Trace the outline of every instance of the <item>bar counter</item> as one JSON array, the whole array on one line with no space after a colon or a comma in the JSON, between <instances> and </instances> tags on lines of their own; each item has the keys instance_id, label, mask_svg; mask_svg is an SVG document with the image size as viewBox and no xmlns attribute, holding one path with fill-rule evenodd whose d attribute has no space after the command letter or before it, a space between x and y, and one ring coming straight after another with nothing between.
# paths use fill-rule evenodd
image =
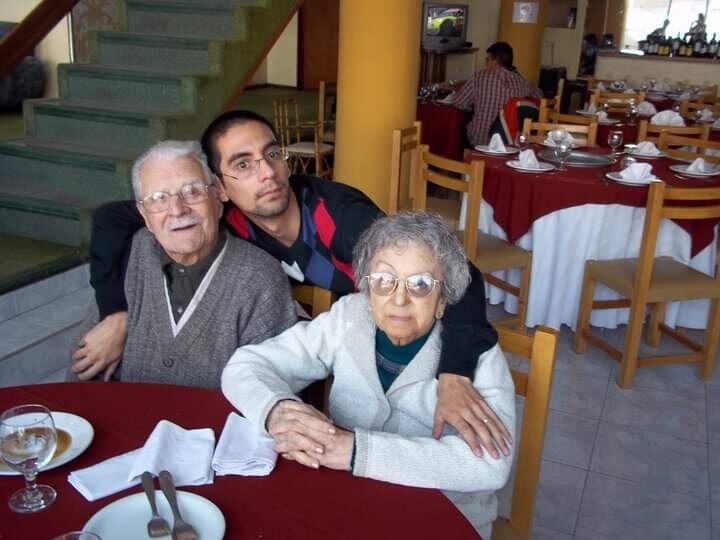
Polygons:
<instances>
[{"instance_id":1,"label":"bar counter","mask_svg":"<svg viewBox=\"0 0 720 540\"><path fill-rule=\"evenodd\" d=\"M637 84L645 79L669 79L674 82L683 81L689 84L703 86L714 84L720 80L720 60L704 58L684 57L668 57L652 55L640 56L611 52L599 51L594 76L599 79L626 79Z\"/></svg>"}]
</instances>

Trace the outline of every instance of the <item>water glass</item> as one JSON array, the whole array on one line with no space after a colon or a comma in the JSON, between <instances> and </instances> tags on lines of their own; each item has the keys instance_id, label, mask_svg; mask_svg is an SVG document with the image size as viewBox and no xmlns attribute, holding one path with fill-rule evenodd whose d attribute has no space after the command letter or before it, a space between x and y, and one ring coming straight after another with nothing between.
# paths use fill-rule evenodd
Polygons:
<instances>
[{"instance_id":1,"label":"water glass","mask_svg":"<svg viewBox=\"0 0 720 540\"><path fill-rule=\"evenodd\" d=\"M529 148L530 144L529 136L519 131L515 139L515 143L519 150L523 151Z\"/></svg>"},{"instance_id":2,"label":"water glass","mask_svg":"<svg viewBox=\"0 0 720 540\"><path fill-rule=\"evenodd\" d=\"M558 171L566 171L567 169L565 163L572 151L572 145L566 141L563 141L555 146L554 151L556 157L559 161Z\"/></svg>"},{"instance_id":3,"label":"water glass","mask_svg":"<svg viewBox=\"0 0 720 540\"><path fill-rule=\"evenodd\" d=\"M617 149L622 145L623 141L623 132L618 130L614 130L609 132L607 141L609 146L612 150L613 154L617 154Z\"/></svg>"},{"instance_id":4,"label":"water glass","mask_svg":"<svg viewBox=\"0 0 720 540\"><path fill-rule=\"evenodd\" d=\"M550 140L554 143L555 147L567 139L567 131L563 129L555 129L550 132Z\"/></svg>"},{"instance_id":5,"label":"water glass","mask_svg":"<svg viewBox=\"0 0 720 540\"><path fill-rule=\"evenodd\" d=\"M53 419L48 409L41 405L32 404L14 407L4 411L0 417L0 454L4 462L12 469L24 475L26 487L14 493L9 500L9 506L13 511L21 513L30 513L45 509L52 504L56 497L56 491L50 486L37 484L36 479L39 469L48 463L54 454L57 443L57 435Z\"/></svg>"}]
</instances>

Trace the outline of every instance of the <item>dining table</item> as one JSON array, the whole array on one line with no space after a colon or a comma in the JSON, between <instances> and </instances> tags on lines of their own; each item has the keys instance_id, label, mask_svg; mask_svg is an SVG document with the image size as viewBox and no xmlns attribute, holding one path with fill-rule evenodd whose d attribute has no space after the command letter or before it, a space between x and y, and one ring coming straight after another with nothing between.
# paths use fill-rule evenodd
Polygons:
<instances>
[{"instance_id":1,"label":"dining table","mask_svg":"<svg viewBox=\"0 0 720 540\"><path fill-rule=\"evenodd\" d=\"M209 499L221 510L226 523L225 538L232 540L413 538L420 539L450 538L459 540L479 538L472 526L440 490L415 488L355 477L347 472L322 468L316 470L279 458L271 475L259 477L231 475L215 476L213 484L178 488ZM33 514L17 514L7 508L7 499L24 484L21 476L0 476L0 540L49 540L64 532L80 530L91 517L112 502L143 490L140 485L90 503L67 482L69 473L142 446L160 419L170 420L186 429L212 428L218 437L232 408L220 391L162 384L106 382L79 382L19 386L0 389L0 410L25 403L41 403L53 411L76 414L88 420L95 431L90 447L72 461L55 469L40 472L38 482L54 486L58 498L49 508Z\"/></svg>"},{"instance_id":2,"label":"dining table","mask_svg":"<svg viewBox=\"0 0 720 540\"><path fill-rule=\"evenodd\" d=\"M495 156L475 150L466 152L465 161L477 159L485 161L485 168L479 227L482 231L504 239L532 252L532 264L526 324L530 327L545 325L558 329L562 324L575 328L585 261L627 258L638 256L642 235L648 189L646 185L627 185L606 178L608 172L619 172L622 166L620 159L611 165L588 167L567 166L566 171L524 172L509 167L506 162L517 156ZM655 256L670 256L710 275L714 273L718 220L684 221L662 220ZM666 324L691 328L705 328L709 303L706 299L667 304ZM690 178L677 176L669 167L683 162L663 158L643 160L651 165L653 175L672 186L699 187L720 184L720 175L709 178ZM591 322L594 326L613 328L627 322L628 309L593 310ZM517 298L489 285L486 294L491 304L503 304L506 311L517 313ZM617 293L598 284L595 299L617 299ZM520 280L520 271L513 269L498 275L517 285ZM595 147L579 149L599 154L609 154L607 149ZM543 146L532 145L537 154Z\"/></svg>"}]
</instances>

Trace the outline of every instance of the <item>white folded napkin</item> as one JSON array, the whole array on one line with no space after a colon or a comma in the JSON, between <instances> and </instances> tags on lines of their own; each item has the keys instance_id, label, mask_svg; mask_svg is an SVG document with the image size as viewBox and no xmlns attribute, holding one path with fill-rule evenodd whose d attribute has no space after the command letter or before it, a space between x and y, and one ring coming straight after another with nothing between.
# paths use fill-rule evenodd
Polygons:
<instances>
[{"instance_id":1,"label":"white folded napkin","mask_svg":"<svg viewBox=\"0 0 720 540\"><path fill-rule=\"evenodd\" d=\"M611 87L612 89L617 91L624 90L626 86L625 82L618 80L620 81L615 81L611 83Z\"/></svg>"},{"instance_id":2,"label":"white folded napkin","mask_svg":"<svg viewBox=\"0 0 720 540\"><path fill-rule=\"evenodd\" d=\"M634 163L621 171L620 175L623 179L638 182L645 180L648 180L653 177L651 173L652 168L650 164L644 163Z\"/></svg>"},{"instance_id":3,"label":"white folded napkin","mask_svg":"<svg viewBox=\"0 0 720 540\"><path fill-rule=\"evenodd\" d=\"M719 118L715 120L712 126L713 129L720 129L720 118Z\"/></svg>"},{"instance_id":4,"label":"white folded napkin","mask_svg":"<svg viewBox=\"0 0 720 540\"><path fill-rule=\"evenodd\" d=\"M686 168L686 172L695 173L704 173L711 172L714 168L702 158L697 158Z\"/></svg>"},{"instance_id":5,"label":"white folded napkin","mask_svg":"<svg viewBox=\"0 0 720 540\"><path fill-rule=\"evenodd\" d=\"M573 147L575 144L575 140L571 134L564 130L560 130L564 132L564 140ZM544 140L544 144L554 147L555 143L551 136L552 131L549 131L546 136L546 139Z\"/></svg>"},{"instance_id":6,"label":"white folded napkin","mask_svg":"<svg viewBox=\"0 0 720 540\"><path fill-rule=\"evenodd\" d=\"M647 101L643 101L638 104L638 113L644 115L653 115L657 113L655 106L651 103Z\"/></svg>"},{"instance_id":7,"label":"white folded napkin","mask_svg":"<svg viewBox=\"0 0 720 540\"><path fill-rule=\"evenodd\" d=\"M213 482L213 474L211 462L215 439L213 430L208 428L202 429L186 430L167 420L162 420L156 426L143 447L109 459L90 467L71 472L67 480L90 502L139 484L141 474L145 471L149 471L156 475L163 469L171 472L177 486L209 484Z\"/></svg>"},{"instance_id":8,"label":"white folded napkin","mask_svg":"<svg viewBox=\"0 0 720 540\"><path fill-rule=\"evenodd\" d=\"M669 110L659 112L651 117L650 123L656 125L681 126L686 125L681 115L675 111Z\"/></svg>"},{"instance_id":9,"label":"white folded napkin","mask_svg":"<svg viewBox=\"0 0 720 540\"><path fill-rule=\"evenodd\" d=\"M599 123L600 122L606 122L608 119L608 114L604 111L600 111L596 113L596 117Z\"/></svg>"},{"instance_id":10,"label":"white folded napkin","mask_svg":"<svg viewBox=\"0 0 720 540\"><path fill-rule=\"evenodd\" d=\"M521 165L526 168L540 169L539 163L533 150L532 149L528 149L523 151L519 153L518 159Z\"/></svg>"},{"instance_id":11,"label":"white folded napkin","mask_svg":"<svg viewBox=\"0 0 720 540\"><path fill-rule=\"evenodd\" d=\"M599 82L596 86L596 90L598 90L602 92L606 91L606 88L603 82Z\"/></svg>"},{"instance_id":12,"label":"white folded napkin","mask_svg":"<svg viewBox=\"0 0 720 540\"><path fill-rule=\"evenodd\" d=\"M274 468L277 458L277 454L274 449L275 443L273 439L262 434L246 419L232 411L227 419L212 460L212 466L218 475L226 475L231 474L247 476L265 476L270 474Z\"/></svg>"},{"instance_id":13,"label":"white folded napkin","mask_svg":"<svg viewBox=\"0 0 720 540\"><path fill-rule=\"evenodd\" d=\"M712 121L714 116L713 112L712 110L708 108L704 108L701 112L700 116L700 120L705 121Z\"/></svg>"},{"instance_id":14,"label":"white folded napkin","mask_svg":"<svg viewBox=\"0 0 720 540\"><path fill-rule=\"evenodd\" d=\"M499 133L494 133L489 141L488 148L490 151L501 152L505 152L506 148Z\"/></svg>"},{"instance_id":15,"label":"white folded napkin","mask_svg":"<svg viewBox=\"0 0 720 540\"><path fill-rule=\"evenodd\" d=\"M678 96L677 100L682 101L686 100L690 100L692 96L691 95L689 92L683 92Z\"/></svg>"},{"instance_id":16,"label":"white folded napkin","mask_svg":"<svg viewBox=\"0 0 720 540\"><path fill-rule=\"evenodd\" d=\"M586 111L589 113L594 113L597 111L597 107L593 102L586 107Z\"/></svg>"},{"instance_id":17,"label":"white folded napkin","mask_svg":"<svg viewBox=\"0 0 720 540\"><path fill-rule=\"evenodd\" d=\"M634 94L637 92L634 89L630 88L627 89L623 91L624 94Z\"/></svg>"},{"instance_id":18,"label":"white folded napkin","mask_svg":"<svg viewBox=\"0 0 720 540\"><path fill-rule=\"evenodd\" d=\"M635 153L647 155L659 155L662 153L653 142L649 141L644 141L639 143L638 143L635 149Z\"/></svg>"}]
</instances>

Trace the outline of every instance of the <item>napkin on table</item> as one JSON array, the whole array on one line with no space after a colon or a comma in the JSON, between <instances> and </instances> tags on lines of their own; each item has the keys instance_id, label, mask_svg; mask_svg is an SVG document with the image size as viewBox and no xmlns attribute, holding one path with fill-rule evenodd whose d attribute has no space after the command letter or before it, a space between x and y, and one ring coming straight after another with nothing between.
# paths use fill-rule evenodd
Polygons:
<instances>
[{"instance_id":1,"label":"napkin on table","mask_svg":"<svg viewBox=\"0 0 720 540\"><path fill-rule=\"evenodd\" d=\"M224 475L233 474L247 476L265 476L271 473L276 463L277 455L274 449L275 443L273 439L262 434L246 419L232 411L227 419L212 460L212 466L218 475Z\"/></svg>"},{"instance_id":2,"label":"napkin on table","mask_svg":"<svg viewBox=\"0 0 720 540\"><path fill-rule=\"evenodd\" d=\"M719 118L715 120L712 126L713 129L720 129L720 118Z\"/></svg>"},{"instance_id":3,"label":"napkin on table","mask_svg":"<svg viewBox=\"0 0 720 540\"><path fill-rule=\"evenodd\" d=\"M568 132L564 130L560 130L564 132L564 140L572 146L575 146L575 140L573 136ZM543 142L547 145L553 147L555 146L555 143L551 136L552 131L549 131L546 136L545 140Z\"/></svg>"},{"instance_id":4,"label":"napkin on table","mask_svg":"<svg viewBox=\"0 0 720 540\"><path fill-rule=\"evenodd\" d=\"M595 113L597 110L597 106L593 103L589 103L591 104L586 104L585 111L589 113Z\"/></svg>"},{"instance_id":5,"label":"napkin on table","mask_svg":"<svg viewBox=\"0 0 720 540\"><path fill-rule=\"evenodd\" d=\"M666 110L660 112L656 114L651 117L650 123L656 125L681 126L685 126L685 122L680 114L674 111L670 110Z\"/></svg>"},{"instance_id":6,"label":"napkin on table","mask_svg":"<svg viewBox=\"0 0 720 540\"><path fill-rule=\"evenodd\" d=\"M597 121L601 123L606 121L608 120L608 116L606 112L604 111L600 111L596 113L596 115Z\"/></svg>"},{"instance_id":7,"label":"napkin on table","mask_svg":"<svg viewBox=\"0 0 720 540\"><path fill-rule=\"evenodd\" d=\"M652 168L650 164L644 163L634 163L621 171L620 175L623 179L638 182L645 180L648 180L653 177L651 173Z\"/></svg>"},{"instance_id":8,"label":"napkin on table","mask_svg":"<svg viewBox=\"0 0 720 540\"><path fill-rule=\"evenodd\" d=\"M523 151L519 153L518 159L521 165L526 168L540 169L539 163L533 150L532 149L528 149Z\"/></svg>"},{"instance_id":9,"label":"napkin on table","mask_svg":"<svg viewBox=\"0 0 720 540\"><path fill-rule=\"evenodd\" d=\"M634 153L648 155L659 155L662 153L653 142L649 141L644 141L639 143L638 143L635 149Z\"/></svg>"},{"instance_id":10,"label":"napkin on table","mask_svg":"<svg viewBox=\"0 0 720 540\"><path fill-rule=\"evenodd\" d=\"M653 115L657 113L655 106L651 103L647 101L643 101L638 104L638 113L644 115Z\"/></svg>"},{"instance_id":11,"label":"napkin on table","mask_svg":"<svg viewBox=\"0 0 720 540\"><path fill-rule=\"evenodd\" d=\"M702 158L697 158L687 167L685 172L696 173L702 173L711 172L714 168L709 164Z\"/></svg>"},{"instance_id":12,"label":"napkin on table","mask_svg":"<svg viewBox=\"0 0 720 540\"><path fill-rule=\"evenodd\" d=\"M606 88L603 82L599 82L596 86L596 90L603 92L606 91Z\"/></svg>"},{"instance_id":13,"label":"napkin on table","mask_svg":"<svg viewBox=\"0 0 720 540\"><path fill-rule=\"evenodd\" d=\"M627 89L623 91L624 94L634 94L637 92L634 89L630 88Z\"/></svg>"},{"instance_id":14,"label":"napkin on table","mask_svg":"<svg viewBox=\"0 0 720 540\"><path fill-rule=\"evenodd\" d=\"M488 145L488 149L495 152L506 152L506 148L499 133L494 133L491 138Z\"/></svg>"},{"instance_id":15,"label":"napkin on table","mask_svg":"<svg viewBox=\"0 0 720 540\"><path fill-rule=\"evenodd\" d=\"M211 466L211 461L215 440L214 432L210 428L187 430L167 420L161 420L150 435L143 447L109 459L87 468L71 472L67 479L87 500L92 501L113 494L140 483L140 477L144 471L149 471L156 475L163 470L171 471L177 486L209 484L213 482L213 472Z\"/></svg>"},{"instance_id":16,"label":"napkin on table","mask_svg":"<svg viewBox=\"0 0 720 540\"><path fill-rule=\"evenodd\" d=\"M708 108L704 108L701 112L700 116L700 120L705 121L712 121L714 116L713 112L712 110Z\"/></svg>"}]
</instances>

